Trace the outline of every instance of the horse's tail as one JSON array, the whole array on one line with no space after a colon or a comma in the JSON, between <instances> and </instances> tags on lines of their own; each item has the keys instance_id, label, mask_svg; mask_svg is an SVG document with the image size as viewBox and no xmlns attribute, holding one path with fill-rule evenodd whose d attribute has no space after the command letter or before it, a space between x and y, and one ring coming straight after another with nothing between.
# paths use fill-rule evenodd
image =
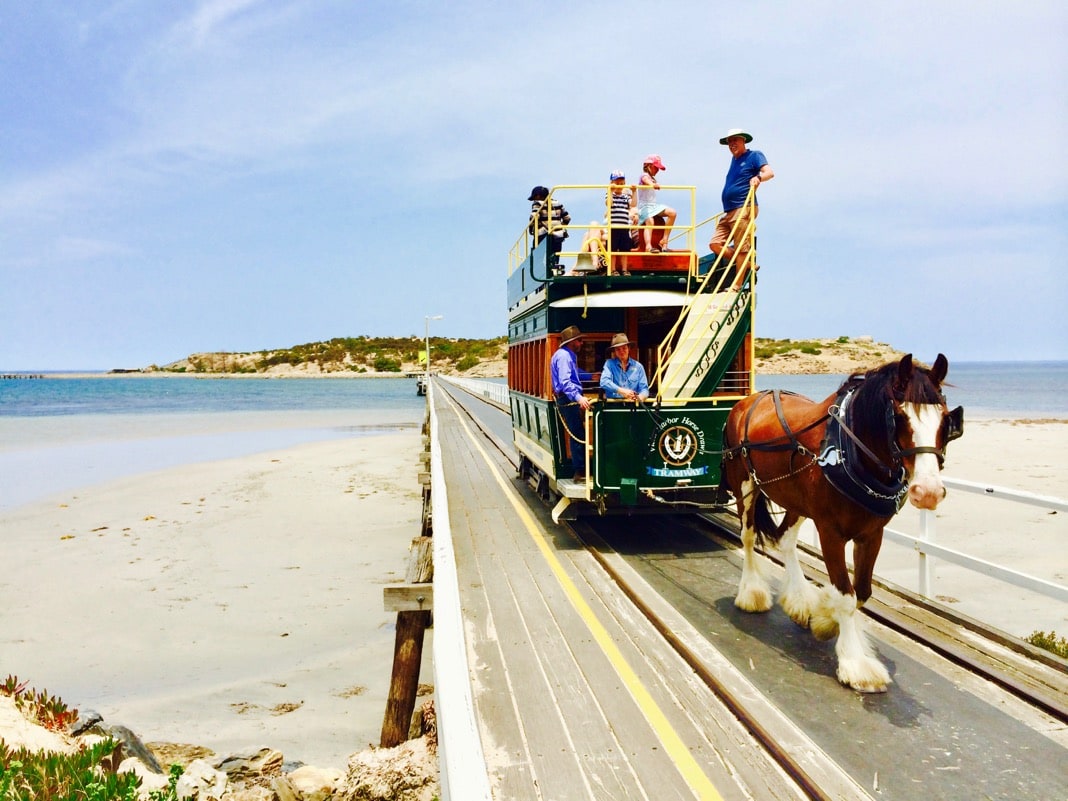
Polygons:
<instances>
[{"instance_id":1,"label":"horse's tail","mask_svg":"<svg viewBox=\"0 0 1068 801\"><path fill-rule=\"evenodd\" d=\"M753 511L754 527L758 543L763 544L769 541L776 544L782 536L786 529L786 521L785 516L782 522L777 524L772 517L767 496L757 488L751 500Z\"/></svg>"}]
</instances>

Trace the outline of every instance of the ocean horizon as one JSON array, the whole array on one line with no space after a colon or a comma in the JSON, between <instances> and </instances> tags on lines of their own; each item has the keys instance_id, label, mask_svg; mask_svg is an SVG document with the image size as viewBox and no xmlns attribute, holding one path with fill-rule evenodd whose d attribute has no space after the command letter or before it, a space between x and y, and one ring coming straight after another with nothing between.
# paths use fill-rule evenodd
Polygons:
<instances>
[{"instance_id":1,"label":"ocean horizon","mask_svg":"<svg viewBox=\"0 0 1068 801\"><path fill-rule=\"evenodd\" d=\"M0 375L43 376L31 379L0 378L0 417L42 417L87 414L154 414L370 408L422 407L423 399L417 396L412 378L348 375L279 378L261 375L83 372L61 371L4 373ZM967 417L1047 417L1068 420L1068 361L1035 361L952 362L945 389L950 406L964 405ZM843 374L757 374L757 389L782 388L819 400L834 392L847 375Z\"/></svg>"},{"instance_id":2,"label":"ocean horizon","mask_svg":"<svg viewBox=\"0 0 1068 801\"><path fill-rule=\"evenodd\" d=\"M379 434L420 424L425 412L425 398L417 394L415 380L400 377L359 380L354 376L274 379L185 375L101 374L88 377L67 377L38 373L44 379L0 379L0 512L59 492L124 476L184 464L248 455L329 439ZM951 364L945 392L950 406L964 405L966 419L1012 419L1068 420L1068 361L1035 361L1027 362L963 362ZM782 388L819 400L832 394L846 376L831 374L759 374L757 389Z\"/></svg>"}]
</instances>

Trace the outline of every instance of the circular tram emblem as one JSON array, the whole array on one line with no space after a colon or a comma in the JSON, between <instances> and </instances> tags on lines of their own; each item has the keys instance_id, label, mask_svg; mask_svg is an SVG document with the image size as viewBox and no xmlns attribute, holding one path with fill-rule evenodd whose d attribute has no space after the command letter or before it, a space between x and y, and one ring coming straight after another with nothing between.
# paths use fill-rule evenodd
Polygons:
<instances>
[{"instance_id":1,"label":"circular tram emblem","mask_svg":"<svg viewBox=\"0 0 1068 801\"><path fill-rule=\"evenodd\" d=\"M677 467L685 466L692 462L699 450L698 436L694 430L684 425L674 425L665 428L661 433L658 440L658 447L659 453L665 464Z\"/></svg>"}]
</instances>

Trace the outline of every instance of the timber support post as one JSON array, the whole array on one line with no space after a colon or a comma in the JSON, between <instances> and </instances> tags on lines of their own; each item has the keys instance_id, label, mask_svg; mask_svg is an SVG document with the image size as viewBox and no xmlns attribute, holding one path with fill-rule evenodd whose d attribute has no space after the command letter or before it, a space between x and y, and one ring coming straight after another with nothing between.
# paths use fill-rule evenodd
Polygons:
<instances>
[{"instance_id":1,"label":"timber support post","mask_svg":"<svg viewBox=\"0 0 1068 801\"><path fill-rule=\"evenodd\" d=\"M432 622L433 588L433 549L429 472L419 475L423 486L423 513L420 536L412 540L405 583L385 586L384 601L386 611L397 611L395 643L391 680L380 738L380 748L394 747L406 741L409 737L418 689L425 631ZM429 451L429 437L424 437L425 448ZM424 431L428 430L429 420L424 425ZM420 461L429 468L428 460Z\"/></svg>"}]
</instances>

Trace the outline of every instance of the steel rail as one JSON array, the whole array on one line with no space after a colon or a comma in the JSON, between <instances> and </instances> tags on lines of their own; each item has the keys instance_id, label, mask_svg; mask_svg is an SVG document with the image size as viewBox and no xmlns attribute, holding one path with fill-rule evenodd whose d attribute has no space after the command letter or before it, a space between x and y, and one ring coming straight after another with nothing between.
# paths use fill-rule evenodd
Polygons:
<instances>
[{"instance_id":1,"label":"steel rail","mask_svg":"<svg viewBox=\"0 0 1068 801\"><path fill-rule=\"evenodd\" d=\"M680 639L620 573L609 562L604 555L577 526L571 524L570 529L578 540L627 598L711 691L751 734L780 768L796 782L800 791L814 801L825 801L837 797L824 790L805 767L783 748L767 727L748 709L743 701L712 673L705 662L684 642ZM1015 680L1008 673L994 669L971 656L966 649L926 636L924 628L892 613L885 613L869 603L862 611L885 626L934 651L953 663L1001 688L1061 722L1068 722L1068 709L1062 699L1034 692L1026 683ZM740 540L738 528L708 516L695 514L690 518L707 531L706 535L723 543L724 534L736 543ZM496 447L508 463L518 466L514 454L465 407L465 412ZM875 581L880 589L915 603L914 599L881 582ZM806 547L804 551L813 557L817 555ZM777 562L774 556L765 553L766 557ZM474 399L486 401L476 395L470 395ZM997 642L999 637L986 635ZM968 628L979 629L974 623ZM929 610L938 615L938 610Z\"/></svg>"},{"instance_id":2,"label":"steel rail","mask_svg":"<svg viewBox=\"0 0 1068 801\"><path fill-rule=\"evenodd\" d=\"M625 596L646 619L669 645L762 747L774 763L796 783L800 791L812 801L835 801L838 795L826 792L801 764L779 743L769 730L725 684L716 678L705 662L696 655L664 622L620 573L611 566L600 551L575 526L567 524L574 536L590 554ZM518 467L517 462L500 441L481 425L478 419L457 399L460 406L472 421L490 440L508 463Z\"/></svg>"}]
</instances>

